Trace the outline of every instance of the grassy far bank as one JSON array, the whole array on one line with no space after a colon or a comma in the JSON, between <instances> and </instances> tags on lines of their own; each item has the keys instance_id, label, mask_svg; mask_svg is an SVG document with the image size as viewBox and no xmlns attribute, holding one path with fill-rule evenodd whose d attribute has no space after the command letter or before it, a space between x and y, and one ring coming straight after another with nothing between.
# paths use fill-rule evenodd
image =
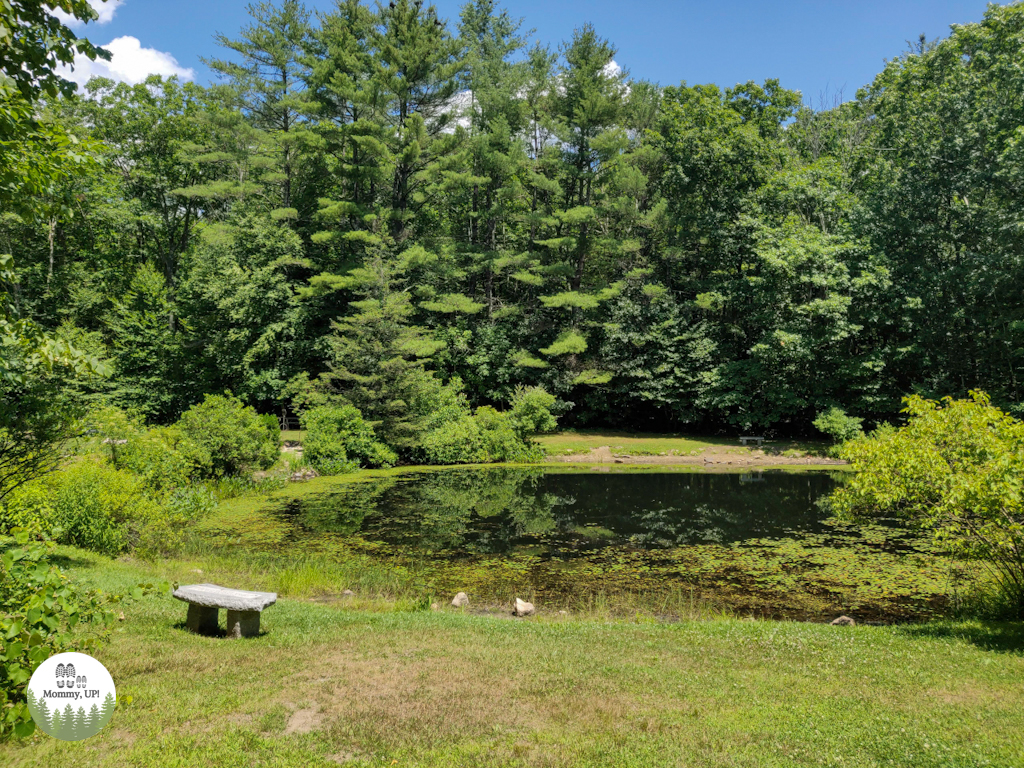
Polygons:
<instances>
[{"instance_id":1,"label":"grassy far bank","mask_svg":"<svg viewBox=\"0 0 1024 768\"><path fill-rule=\"evenodd\" d=\"M734 453L738 455L748 455L754 449L742 446L738 437L713 437L672 434L639 433L610 430L580 430L576 431L563 431L535 438L545 449L550 456L582 454L597 448L608 447L615 453L639 456L663 455L696 456L705 451ZM764 444L764 452L796 457L800 455L823 456L829 444L823 440L810 440L768 439Z\"/></svg>"},{"instance_id":2,"label":"grassy far bank","mask_svg":"<svg viewBox=\"0 0 1024 768\"><path fill-rule=\"evenodd\" d=\"M738 457L750 456L756 448L743 446L737 437L715 437L673 434L644 433L597 429L593 430L570 430L535 436L534 440L544 448L549 457L586 454L595 449L607 447L615 454L635 456L697 456L705 452L734 454ZM830 443L824 440L767 439L762 448L765 453L793 458L802 456L820 457L825 455ZM301 445L306 435L305 431L291 430L281 432L282 443Z\"/></svg>"},{"instance_id":3,"label":"grassy far bank","mask_svg":"<svg viewBox=\"0 0 1024 768\"><path fill-rule=\"evenodd\" d=\"M219 766L243 762L268 766L391 765L418 766L885 765L930 766L1024 765L1024 686L1024 629L1020 625L961 623L845 628L800 623L721 620L676 623L586 621L572 615L516 620L443 611L400 611L381 603L375 612L285 598L264 613L264 635L243 642L191 635L183 629L185 605L167 596L154 596L129 604L113 641L97 654L114 676L122 704L108 728L87 742L65 743L40 735L0 748L4 764L12 766ZM72 573L107 589L120 589L155 576L152 567L63 548Z\"/></svg>"}]
</instances>

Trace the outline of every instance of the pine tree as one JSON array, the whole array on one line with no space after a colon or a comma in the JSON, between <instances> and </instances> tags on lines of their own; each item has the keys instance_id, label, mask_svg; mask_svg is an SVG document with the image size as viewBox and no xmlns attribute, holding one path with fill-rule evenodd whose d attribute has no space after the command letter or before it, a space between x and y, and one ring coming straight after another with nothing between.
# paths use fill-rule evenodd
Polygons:
<instances>
[{"instance_id":1,"label":"pine tree","mask_svg":"<svg viewBox=\"0 0 1024 768\"><path fill-rule=\"evenodd\" d=\"M81 738L82 724L82 716L85 712L80 708L74 708L68 704L68 716L66 719L66 729L68 732L68 737L73 740L77 740Z\"/></svg>"},{"instance_id":2,"label":"pine tree","mask_svg":"<svg viewBox=\"0 0 1024 768\"><path fill-rule=\"evenodd\" d=\"M254 22L242 29L240 40L232 40L222 34L216 36L217 43L241 56L241 63L215 59L205 61L212 69L229 80L241 97L243 107L255 126L266 132L278 148L279 172L272 180L280 183L280 209L290 209L293 205L299 153L307 106L302 60L310 33L308 12L298 0L284 0L280 7L268 2L247 5L247 9Z\"/></svg>"},{"instance_id":3,"label":"pine tree","mask_svg":"<svg viewBox=\"0 0 1024 768\"><path fill-rule=\"evenodd\" d=\"M112 694L108 693L105 698L100 713L100 728L104 727L110 719L114 711L116 702Z\"/></svg>"},{"instance_id":4,"label":"pine tree","mask_svg":"<svg viewBox=\"0 0 1024 768\"><path fill-rule=\"evenodd\" d=\"M372 50L373 38L378 20L377 15L358 0L340 0L334 11L322 16L320 27L312 32L303 62L306 67L311 111L317 118L316 131L323 141L335 186L329 197L353 203L353 222L372 208L382 177L379 153L376 149L382 145L386 116L386 101L375 84L381 67Z\"/></svg>"},{"instance_id":5,"label":"pine tree","mask_svg":"<svg viewBox=\"0 0 1024 768\"><path fill-rule=\"evenodd\" d=\"M64 727L64 717L59 707L55 707L55 708L50 719L50 726L47 733L56 738L61 738Z\"/></svg>"},{"instance_id":6,"label":"pine tree","mask_svg":"<svg viewBox=\"0 0 1024 768\"><path fill-rule=\"evenodd\" d=\"M385 7L378 3L380 23L373 40L374 51L382 66L375 76L388 101L389 130L387 134L387 148L390 159L390 198L387 203L392 235L399 244L412 234L411 227L416 213L426 200L422 190L431 166L455 150L458 144L456 137L444 132L455 120L453 98L458 88L458 78L463 68L458 45L439 18L433 5L424 9L420 1L397 0Z\"/></svg>"},{"instance_id":7,"label":"pine tree","mask_svg":"<svg viewBox=\"0 0 1024 768\"><path fill-rule=\"evenodd\" d=\"M93 735L101 730L104 724L98 705L94 702L90 710L88 717L88 735Z\"/></svg>"},{"instance_id":8,"label":"pine tree","mask_svg":"<svg viewBox=\"0 0 1024 768\"><path fill-rule=\"evenodd\" d=\"M470 136L458 165L467 169L462 172L445 171L439 186L443 194L439 198L453 201L466 223L459 228L465 235L465 257L475 286L479 274L487 318L491 321L498 306L495 282L495 262L517 250L520 244L504 236L521 214L524 192L520 179L525 173L527 158L518 138L526 128L526 116L521 96L527 74L525 62L512 62L511 58L525 47L526 42L519 32L522 22L497 9L494 0L476 0L462 8L459 39L466 52L464 81L470 97L467 120Z\"/></svg>"},{"instance_id":9,"label":"pine tree","mask_svg":"<svg viewBox=\"0 0 1024 768\"><path fill-rule=\"evenodd\" d=\"M30 713L44 731L49 732L51 716L47 702L45 698L37 698L34 694L31 688L27 688L27 695Z\"/></svg>"},{"instance_id":10,"label":"pine tree","mask_svg":"<svg viewBox=\"0 0 1024 768\"><path fill-rule=\"evenodd\" d=\"M60 737L65 740L73 740L75 732L75 714L71 704L66 704L62 713L62 721Z\"/></svg>"},{"instance_id":11,"label":"pine tree","mask_svg":"<svg viewBox=\"0 0 1024 768\"><path fill-rule=\"evenodd\" d=\"M439 380L425 368L425 362L443 346L410 322L413 312L408 291L403 290L411 264L425 253L417 248L397 259L377 254L366 267L354 270L347 277L335 279L335 287L352 290L365 298L349 303L356 312L333 323L334 334L328 339L332 352L329 370L313 385L331 399L338 399L357 406L384 442L405 453L414 446L425 424L437 409L449 405L447 392Z\"/></svg>"}]
</instances>

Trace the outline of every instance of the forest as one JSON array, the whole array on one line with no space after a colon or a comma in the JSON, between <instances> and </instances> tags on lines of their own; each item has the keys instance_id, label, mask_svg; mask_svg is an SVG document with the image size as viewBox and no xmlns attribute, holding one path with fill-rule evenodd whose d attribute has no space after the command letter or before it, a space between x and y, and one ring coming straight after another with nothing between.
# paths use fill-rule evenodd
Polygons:
<instances>
[{"instance_id":1,"label":"forest","mask_svg":"<svg viewBox=\"0 0 1024 768\"><path fill-rule=\"evenodd\" d=\"M1024 5L990 6L981 23L958 26L943 41L915 40L852 98L800 94L774 79L727 86L637 81L615 63L616 45L586 23L554 50L532 40L527 23L490 0L473 0L450 22L422 2L342 0L328 13L310 13L297 0L252 5L247 27L211 40L208 65L219 77L209 86L156 77L134 86L98 78L79 91L45 88L30 117L4 108L5 127L27 120L33 129L2 141L0 235L10 312L110 372L62 382L78 401L115 405L156 424L169 424L207 395L229 393L264 414L292 415L318 403L351 403L389 435L416 436L416 419L448 402L507 410L517 393L547 391L563 425L724 433L814 434L813 419L833 407L874 424L897 418L904 395L961 397L978 388L1015 416L1024 415L1023 127L1024 82L1019 75Z\"/></svg>"}]
</instances>

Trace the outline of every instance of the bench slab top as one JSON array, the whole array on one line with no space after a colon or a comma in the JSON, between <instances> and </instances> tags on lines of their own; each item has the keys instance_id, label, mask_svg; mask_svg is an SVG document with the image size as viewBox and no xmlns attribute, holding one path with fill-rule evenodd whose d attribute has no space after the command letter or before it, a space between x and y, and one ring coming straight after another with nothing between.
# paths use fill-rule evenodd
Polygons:
<instances>
[{"instance_id":1,"label":"bench slab top","mask_svg":"<svg viewBox=\"0 0 1024 768\"><path fill-rule=\"evenodd\" d=\"M171 595L178 599L189 603L207 607L223 608L238 611L261 611L277 601L277 593L237 590L204 583L205 584L180 585Z\"/></svg>"}]
</instances>

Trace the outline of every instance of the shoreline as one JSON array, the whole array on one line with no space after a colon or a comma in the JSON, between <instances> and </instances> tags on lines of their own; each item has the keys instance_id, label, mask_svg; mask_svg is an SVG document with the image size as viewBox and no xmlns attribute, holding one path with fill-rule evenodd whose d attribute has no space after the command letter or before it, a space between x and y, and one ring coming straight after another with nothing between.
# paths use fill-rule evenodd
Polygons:
<instances>
[{"instance_id":1,"label":"shoreline","mask_svg":"<svg viewBox=\"0 0 1024 768\"><path fill-rule=\"evenodd\" d=\"M759 468L807 466L819 467L824 466L847 467L849 462L825 457L809 456L796 457L770 454L761 450L731 449L716 451L707 449L696 455L661 454L655 455L635 455L627 453L612 453L610 446L602 446L585 453L576 453L559 456L548 455L548 462L598 465L605 464L665 466L685 466L711 468L733 467L738 468Z\"/></svg>"}]
</instances>

